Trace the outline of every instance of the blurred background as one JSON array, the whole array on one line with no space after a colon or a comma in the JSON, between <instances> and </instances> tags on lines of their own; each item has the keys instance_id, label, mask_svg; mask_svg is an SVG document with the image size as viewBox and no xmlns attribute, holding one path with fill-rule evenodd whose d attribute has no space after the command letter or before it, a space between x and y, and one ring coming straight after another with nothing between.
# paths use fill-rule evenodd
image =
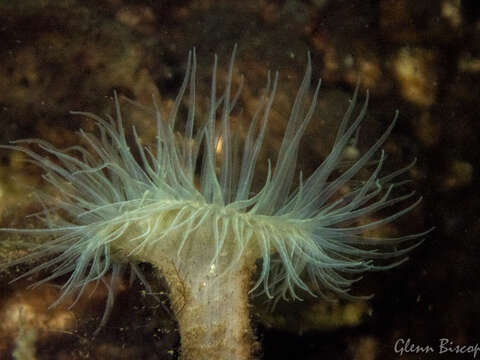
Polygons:
<instances>
[{"instance_id":1,"label":"blurred background","mask_svg":"<svg viewBox=\"0 0 480 360\"><path fill-rule=\"evenodd\" d=\"M219 55L219 78L224 77L233 46L238 43L236 85L242 73L246 81L240 101L242 116L235 116L232 123L240 137L244 134L267 79L267 70L280 72L279 88L258 168L260 181L268 157L275 159L292 103L306 65L307 51L311 51L314 78L323 80L317 113L303 141L299 165L308 176L329 152L337 127L358 80L363 96L368 88L371 96L369 115L363 124L354 150L365 151L389 124L397 108L401 118L385 146L388 156L386 171L399 168L418 158L408 175L414 181L407 186L424 196L421 205L378 234L388 236L420 232L433 226L437 227L404 265L386 272L369 274L351 291L357 295L376 294L370 301L327 303L306 297L301 303L279 303L272 313L261 299L253 299L252 315L263 359L349 359L366 360L399 358L399 340L437 349L441 338L448 339L455 346L480 344L479 236L480 232L478 177L480 123L477 118L480 111L480 10L475 0L327 0L241 1L190 0L164 1L142 0L0 0L0 144L20 138L41 138L63 148L78 143L77 129L94 130L92 121L68 114L72 109L101 114L111 113L113 91L150 107L152 93L160 97L164 109L170 107L183 78L189 49L196 47L198 62L198 113L206 108L214 53ZM1 359L177 359L179 342L175 321L165 308L168 304L165 287L157 283L155 290L166 305L159 304L138 284L128 287L128 276L121 285L110 322L96 338L91 337L102 315L106 293L100 288L90 297L84 296L72 310L66 305L46 310L59 294L55 283L30 290L25 289L32 279L8 284L11 279L34 264L26 264L0 273L0 354ZM25 216L41 209L31 190L46 188L39 169L27 163L19 152L0 150L0 218L2 227L33 227L35 222ZM154 140L155 129L152 119L122 101L126 121L136 127L145 145ZM25 255L24 237L0 234L0 261ZM473 354L427 353L404 352L402 359L473 358ZM154 277L147 264L143 266L148 277Z\"/></svg>"}]
</instances>

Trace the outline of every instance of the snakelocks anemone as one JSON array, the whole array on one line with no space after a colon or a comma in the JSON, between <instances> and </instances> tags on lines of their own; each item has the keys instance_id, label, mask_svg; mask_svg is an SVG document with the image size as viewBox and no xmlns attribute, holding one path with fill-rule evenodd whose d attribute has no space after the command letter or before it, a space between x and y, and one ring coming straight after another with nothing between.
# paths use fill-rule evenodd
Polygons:
<instances>
[{"instance_id":1,"label":"snakelocks anemone","mask_svg":"<svg viewBox=\"0 0 480 360\"><path fill-rule=\"evenodd\" d=\"M41 218L45 227L36 230L4 228L0 231L49 236L49 240L32 250L28 255L5 266L36 260L38 265L16 279L46 270L50 274L35 285L67 275L61 295L53 307L74 292L78 298L89 283L103 283L109 291L105 313L100 325L104 325L113 306L116 279L126 267L149 288L138 266L140 262L150 263L168 282L172 307L179 324L182 359L251 359L254 341L248 310L248 294L262 294L273 302L279 299L299 299L303 296L338 297L350 298L350 286L366 271L389 269L403 262L406 254L419 244L426 232L394 238L368 237L366 232L395 220L415 207L422 200L410 201L414 193L394 196L392 191L404 183L396 178L408 171L413 164L388 174L380 175L385 159L382 147L397 121L398 114L368 150L345 166L344 155L367 112L368 96L357 110L358 86L338 127L332 150L317 169L306 179L297 170L297 157L302 136L314 115L321 82L316 83L311 97L312 68L309 55L305 74L291 109L287 127L274 165L268 162L268 172L259 191L252 193L256 164L277 90L278 74L268 75L266 87L243 142L233 141L230 120L242 88L232 89L236 48L231 57L223 93L217 96L217 57L214 61L208 109L202 121L196 120L196 50L189 52L185 77L170 112L164 117L157 104L149 113L156 124L156 144L152 147L142 145L133 127L134 146L129 146L118 100L115 93L116 116L105 119L90 113L73 112L92 119L96 125L95 133L79 132L86 145L60 149L39 139L20 140L1 147L24 153L44 171L44 179L59 190L56 196L40 194L45 203ZM407 204L392 214L368 223L357 220L407 200ZM183 113L185 129L183 139L176 136L176 123ZM364 168L370 169L369 176L360 180L355 176ZM179 111L185 103L188 111Z\"/></svg>"}]
</instances>

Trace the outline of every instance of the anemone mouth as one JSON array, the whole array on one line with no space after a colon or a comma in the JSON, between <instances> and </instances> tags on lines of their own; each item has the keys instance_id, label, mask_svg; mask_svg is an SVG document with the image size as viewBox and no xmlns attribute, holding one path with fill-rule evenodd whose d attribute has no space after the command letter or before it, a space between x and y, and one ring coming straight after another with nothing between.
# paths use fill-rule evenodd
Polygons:
<instances>
[{"instance_id":1,"label":"anemone mouth","mask_svg":"<svg viewBox=\"0 0 480 360\"><path fill-rule=\"evenodd\" d=\"M311 102L307 105L307 96L311 92L312 68L309 55L306 71L292 106L287 127L273 169L268 161L268 174L257 194L251 194L257 159L263 142L278 83L278 73L267 75L267 84L242 147L231 141L230 117L238 101L243 82L234 92L232 88L236 47L231 56L224 93L217 98L217 57L214 61L209 107L205 120L195 130L196 84L196 49L189 53L185 77L170 112L164 117L156 104L151 112L156 122L156 150L143 146L133 127L136 157L127 142L119 101L115 92L116 118L105 119L90 113L72 112L94 120L98 131L94 134L79 130L86 145L61 150L42 140L26 139L2 147L26 153L32 162L44 169L44 179L58 189L59 198L40 193L41 200L48 204L40 216L46 228L36 230L1 229L5 231L55 235L55 239L46 243L15 263L52 255L57 256L21 276L49 268L52 272L43 282L70 273L59 302L71 291L82 291L89 282L103 282L114 293L113 286L101 280L109 271L117 277L125 263L129 263L134 274L148 287L136 264L161 251L175 261L182 260L182 254L195 242L205 242L203 253L196 254L208 265L226 262L222 267L225 272L246 253L254 253L261 265L253 288L271 298L298 298L298 289L314 295L326 296L329 291L348 298L351 285L358 279L350 275L367 271L388 269L402 263L407 255L429 231L395 238L376 238L364 236L365 231L393 222L416 206L421 198L393 214L362 225L356 224L359 219L412 198L413 193L392 197L392 189L399 188L404 182L396 180L411 168L415 163L386 175L380 175L385 159L382 147L397 121L398 111L391 123L369 149L348 166L343 165L343 155L366 115L369 96L357 111L358 87L355 91L338 129L331 152L314 172L306 179L297 174L297 159L301 138L314 115L321 82L316 83ZM179 143L175 137L175 126L182 102L188 103L183 141ZM368 178L341 195L339 191L367 166L374 166ZM56 161L30 150L26 144L35 145ZM387 265L377 265L373 260L398 258ZM378 245L392 246L394 250L380 251ZM64 219L54 216L58 211L68 214ZM107 309L113 305L113 297L109 297ZM397 244L414 243L397 249ZM199 174L200 182L197 187L195 179ZM221 154L216 153L221 140Z\"/></svg>"}]
</instances>

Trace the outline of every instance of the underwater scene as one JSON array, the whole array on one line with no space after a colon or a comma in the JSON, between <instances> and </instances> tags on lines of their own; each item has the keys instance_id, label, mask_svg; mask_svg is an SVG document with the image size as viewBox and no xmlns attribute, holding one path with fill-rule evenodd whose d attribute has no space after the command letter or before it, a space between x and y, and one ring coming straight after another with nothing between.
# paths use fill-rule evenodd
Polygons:
<instances>
[{"instance_id":1,"label":"underwater scene","mask_svg":"<svg viewBox=\"0 0 480 360\"><path fill-rule=\"evenodd\" d=\"M178 359L189 360L350 359L355 360L480 359L480 267L478 174L480 121L480 9L474 0L274 0L181 0L177 1L127 0L0 0L0 359L30 360L55 359Z\"/></svg>"}]
</instances>

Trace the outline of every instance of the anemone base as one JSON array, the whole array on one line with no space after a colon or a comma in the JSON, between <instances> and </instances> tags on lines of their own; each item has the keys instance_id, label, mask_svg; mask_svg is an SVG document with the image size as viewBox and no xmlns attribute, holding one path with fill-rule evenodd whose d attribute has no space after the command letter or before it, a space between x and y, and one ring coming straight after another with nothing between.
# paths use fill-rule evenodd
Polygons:
<instances>
[{"instance_id":1,"label":"anemone base","mask_svg":"<svg viewBox=\"0 0 480 360\"><path fill-rule=\"evenodd\" d=\"M160 271L169 284L171 305L178 322L181 339L181 360L209 360L213 359L238 360L251 360L255 351L259 346L254 337L250 322L248 303L248 294L250 287L250 276L255 267L254 262L240 260L232 267L224 272L211 265L207 267L198 265L195 261L183 263L180 268L173 264L167 266L163 263Z\"/></svg>"}]
</instances>

